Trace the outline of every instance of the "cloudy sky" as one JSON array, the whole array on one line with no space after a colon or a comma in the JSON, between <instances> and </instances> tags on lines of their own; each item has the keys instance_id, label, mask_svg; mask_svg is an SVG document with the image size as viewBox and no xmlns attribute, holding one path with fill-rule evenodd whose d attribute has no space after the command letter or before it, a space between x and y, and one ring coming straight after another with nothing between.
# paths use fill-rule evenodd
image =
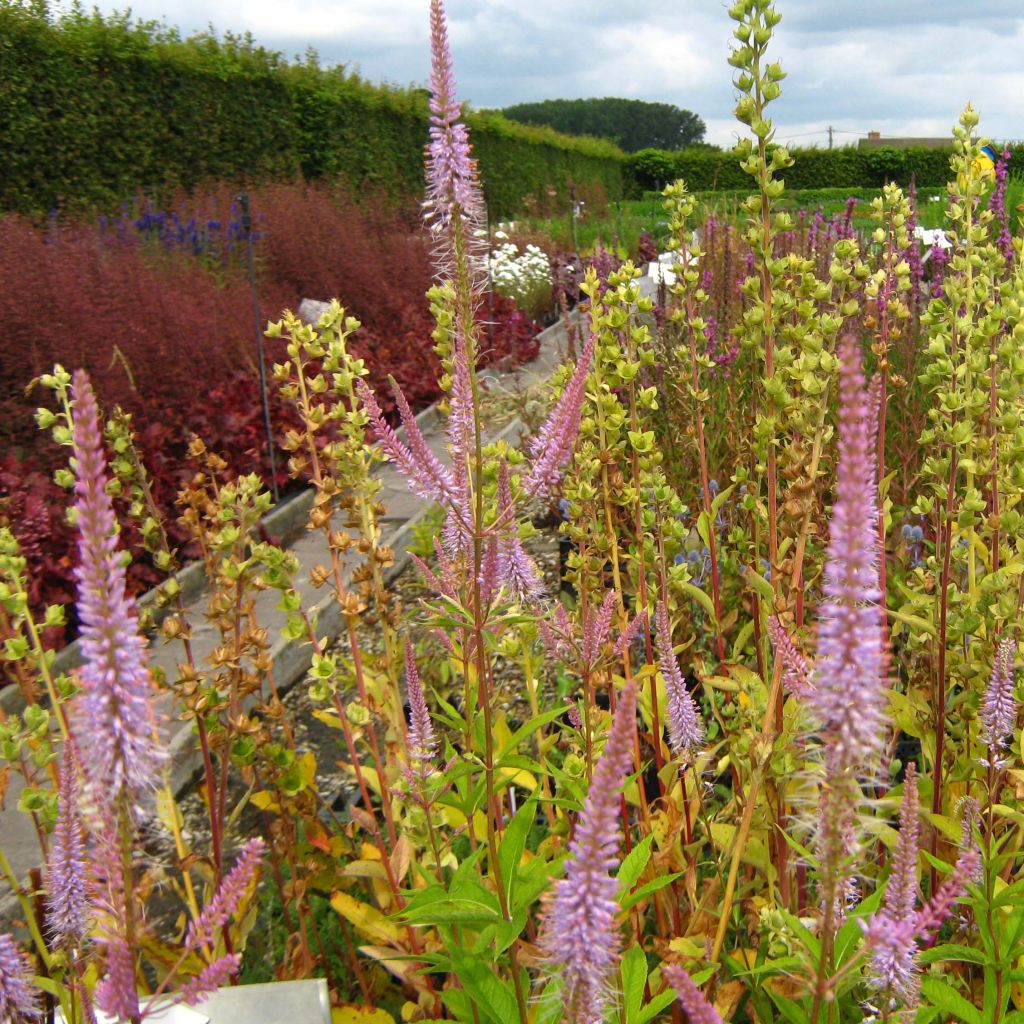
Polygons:
<instances>
[{"instance_id":1,"label":"cloudy sky","mask_svg":"<svg viewBox=\"0 0 1024 1024\"><path fill-rule=\"evenodd\" d=\"M1011 0L777 0L783 19L776 32L773 52L788 73L781 99L772 106L779 141L826 144L828 124L834 127L837 146L875 129L886 135L946 135L969 99L982 115L981 131L998 140L1024 139L1024 3ZM726 63L733 25L719 0L448 0L450 32L461 95L477 108L553 98L618 96L673 103L698 113L707 123L707 141L729 145L734 138L732 70ZM137 17L164 20L186 32L207 29L251 32L258 42L290 57L314 46L325 64L347 64L371 80L425 85L428 71L427 0L136 0L131 9ZM123 9L125 3L101 0L101 10Z\"/></svg>"}]
</instances>

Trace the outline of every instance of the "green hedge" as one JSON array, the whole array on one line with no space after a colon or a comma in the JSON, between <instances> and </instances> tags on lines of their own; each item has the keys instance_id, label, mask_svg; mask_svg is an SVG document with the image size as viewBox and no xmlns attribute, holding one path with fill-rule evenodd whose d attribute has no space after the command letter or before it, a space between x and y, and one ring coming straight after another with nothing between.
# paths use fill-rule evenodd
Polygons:
<instances>
[{"instance_id":1,"label":"green hedge","mask_svg":"<svg viewBox=\"0 0 1024 1024\"><path fill-rule=\"evenodd\" d=\"M835 149L794 149L790 151L795 163L783 173L787 189L812 189L845 188L877 189L890 180L906 186L913 176L920 188L934 188L946 182L950 176L949 162L952 149L940 149L880 147L872 150L844 147ZM655 188L677 178L683 178L692 191L709 191L750 190L752 179L741 170L731 153L695 149L672 152L647 149L626 157L626 169L632 192ZM1024 166L1024 146L1012 147L1011 169Z\"/></svg>"},{"instance_id":2,"label":"green hedge","mask_svg":"<svg viewBox=\"0 0 1024 1024\"><path fill-rule=\"evenodd\" d=\"M428 124L426 92L373 86L341 69L322 69L314 62L289 65L277 54L255 46L250 39L197 37L182 41L175 31L152 24L77 12L55 22L13 0L0 0L0 142L4 155L4 173L0 177L0 209L39 214L60 207L110 207L142 188L157 192L213 180L256 181L302 174L309 178L345 178L358 187L373 183L399 198L419 198L423 191L422 157ZM469 116L482 176L488 183L495 216L517 213L528 195L542 196L551 185L562 193L572 184L586 194L622 195L624 154L610 143L516 125L493 113Z\"/></svg>"}]
</instances>

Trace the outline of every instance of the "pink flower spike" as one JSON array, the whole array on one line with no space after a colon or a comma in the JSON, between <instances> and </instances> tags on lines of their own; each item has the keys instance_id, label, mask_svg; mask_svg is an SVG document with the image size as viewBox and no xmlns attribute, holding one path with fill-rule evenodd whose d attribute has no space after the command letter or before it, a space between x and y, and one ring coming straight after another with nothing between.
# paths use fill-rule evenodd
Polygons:
<instances>
[{"instance_id":1,"label":"pink flower spike","mask_svg":"<svg viewBox=\"0 0 1024 1024\"><path fill-rule=\"evenodd\" d=\"M874 437L875 420L869 415L857 339L846 335L839 344L840 368L836 497L832 508L822 607L819 614L815 688L809 702L820 726L822 740L834 758L834 768L840 773L852 768L863 771L880 753L888 725L885 706L887 660L877 605L880 599L877 556L877 513L875 508Z\"/></svg>"},{"instance_id":2,"label":"pink flower spike","mask_svg":"<svg viewBox=\"0 0 1024 1024\"><path fill-rule=\"evenodd\" d=\"M424 762L430 761L436 753L436 742L431 719L414 656L412 645L407 643L405 650L406 679L407 697L410 708L410 723L407 736L409 753L412 758Z\"/></svg>"},{"instance_id":3,"label":"pink flower spike","mask_svg":"<svg viewBox=\"0 0 1024 1024\"><path fill-rule=\"evenodd\" d=\"M221 929L237 911L240 903L255 878L265 850L265 841L260 837L254 837L244 846L233 868L222 880L216 893L203 909L198 917L190 923L186 936L185 947L190 950L213 946Z\"/></svg>"},{"instance_id":4,"label":"pink flower spike","mask_svg":"<svg viewBox=\"0 0 1024 1024\"><path fill-rule=\"evenodd\" d=\"M916 913L916 897L920 830L916 768L912 762L907 767L900 813L900 832L892 868L886 888L881 912L887 921L912 921ZM871 982L880 990L890 989L905 1001L916 989L916 941L911 935L899 943L877 946L871 954Z\"/></svg>"},{"instance_id":5,"label":"pink flower spike","mask_svg":"<svg viewBox=\"0 0 1024 1024\"><path fill-rule=\"evenodd\" d=\"M165 757L157 742L158 731L152 704L153 689L134 603L127 595L125 569L118 554L118 531L112 500L107 491L108 478L97 402L87 375L79 370L74 376L73 440L79 564L75 571L78 588L78 608L83 665L80 671L81 692L72 710L81 748L90 752L85 767L89 801L95 806L116 803L124 794L132 807L139 807L143 795L157 786Z\"/></svg>"},{"instance_id":6,"label":"pink flower spike","mask_svg":"<svg viewBox=\"0 0 1024 1024\"><path fill-rule=\"evenodd\" d=\"M584 618L581 656L584 667L588 672L594 669L600 655L601 647L607 638L611 627L611 622L617 602L616 592L612 590L607 592L597 613L592 612Z\"/></svg>"},{"instance_id":7,"label":"pink flower spike","mask_svg":"<svg viewBox=\"0 0 1024 1024\"><path fill-rule=\"evenodd\" d=\"M999 643L993 665L989 683L986 690L979 715L982 725L982 739L993 755L1004 748L1016 725L1018 707L1014 694L1014 675L1013 666L1017 640L1007 636Z\"/></svg>"},{"instance_id":8,"label":"pink flower spike","mask_svg":"<svg viewBox=\"0 0 1024 1024\"><path fill-rule=\"evenodd\" d=\"M0 932L0 1020L5 1024L20 1024L24 1022L37 1020L41 1014L39 993L31 984L33 972L30 958L19 949L9 934Z\"/></svg>"},{"instance_id":9,"label":"pink flower spike","mask_svg":"<svg viewBox=\"0 0 1024 1024\"><path fill-rule=\"evenodd\" d=\"M80 947L88 936L90 916L83 831L77 805L77 773L73 749L70 742L65 742L58 789L58 811L46 868L46 893L47 923L52 941L56 947Z\"/></svg>"},{"instance_id":10,"label":"pink flower spike","mask_svg":"<svg viewBox=\"0 0 1024 1024\"><path fill-rule=\"evenodd\" d=\"M497 575L499 581L507 586L516 600L523 603L533 603L544 593L544 586L535 564L523 547L519 537L516 523L507 462L502 461L499 467L497 498L499 515L505 523L498 540L498 552Z\"/></svg>"},{"instance_id":11,"label":"pink flower spike","mask_svg":"<svg viewBox=\"0 0 1024 1024\"><path fill-rule=\"evenodd\" d=\"M141 1015L135 977L134 957L125 939L120 936L116 936L106 943L107 957L107 973L97 984L95 990L95 1003L102 1012L120 1022L132 1021Z\"/></svg>"},{"instance_id":12,"label":"pink flower spike","mask_svg":"<svg viewBox=\"0 0 1024 1024\"><path fill-rule=\"evenodd\" d=\"M176 1001L192 1006L201 1002L219 988L227 985L233 976L237 974L241 966L242 954L232 953L220 957L212 963L206 966L196 975L188 980L180 989Z\"/></svg>"},{"instance_id":13,"label":"pink flower spike","mask_svg":"<svg viewBox=\"0 0 1024 1024\"><path fill-rule=\"evenodd\" d=\"M813 692L813 685L811 681L811 669L805 656L782 625L778 616L773 615L768 618L768 631L776 657L782 662L782 679L784 690L802 700L808 700Z\"/></svg>"},{"instance_id":14,"label":"pink flower spike","mask_svg":"<svg viewBox=\"0 0 1024 1024\"><path fill-rule=\"evenodd\" d=\"M621 835L619 790L632 766L633 742L636 725L636 685L631 680L622 691L605 747L594 772L569 850L565 877L557 882L546 910L543 942L552 963L563 965L566 1024L589 1024L602 1019L607 978L618 954L620 937L616 926L618 882L610 873L618 863L618 852Z\"/></svg>"},{"instance_id":15,"label":"pink flower spike","mask_svg":"<svg viewBox=\"0 0 1024 1024\"><path fill-rule=\"evenodd\" d=\"M689 1024L722 1024L722 1019L714 1007L703 994L686 971L677 964L664 963L662 967L662 974L677 994L679 1002L687 1016Z\"/></svg>"},{"instance_id":16,"label":"pink flower spike","mask_svg":"<svg viewBox=\"0 0 1024 1024\"><path fill-rule=\"evenodd\" d=\"M597 339L592 333L587 341L573 374L544 424L529 444L532 464L524 485L525 497L548 496L558 486L565 464L571 455L578 436L586 392L586 385Z\"/></svg>"},{"instance_id":17,"label":"pink flower spike","mask_svg":"<svg viewBox=\"0 0 1024 1024\"><path fill-rule=\"evenodd\" d=\"M617 658L622 658L628 647L647 625L647 614L646 610L640 610L629 623L625 631L619 636L614 646L614 653Z\"/></svg>"},{"instance_id":18,"label":"pink flower spike","mask_svg":"<svg viewBox=\"0 0 1024 1024\"><path fill-rule=\"evenodd\" d=\"M450 472L429 448L400 389L395 384L395 396L401 419L409 442L408 446L400 440L395 432L386 421L373 393L360 378L355 384L377 440L386 455L393 461L411 489L422 497L441 503L457 498Z\"/></svg>"},{"instance_id":19,"label":"pink flower spike","mask_svg":"<svg viewBox=\"0 0 1024 1024\"><path fill-rule=\"evenodd\" d=\"M431 39L431 63L430 138L426 157L427 199L425 205L425 220L438 241L435 258L441 273L458 272L452 264L469 255L465 248L480 248L473 233L483 220L484 210L476 164L457 98L452 58L449 46L444 6L441 0L431 0L430 15ZM468 267L479 277L479 267Z\"/></svg>"},{"instance_id":20,"label":"pink flower spike","mask_svg":"<svg viewBox=\"0 0 1024 1024\"><path fill-rule=\"evenodd\" d=\"M700 750L704 743L704 732L695 703L687 688L674 653L667 608L664 602L659 602L655 613L658 666L664 679L666 688L669 744L674 754L689 760Z\"/></svg>"}]
</instances>

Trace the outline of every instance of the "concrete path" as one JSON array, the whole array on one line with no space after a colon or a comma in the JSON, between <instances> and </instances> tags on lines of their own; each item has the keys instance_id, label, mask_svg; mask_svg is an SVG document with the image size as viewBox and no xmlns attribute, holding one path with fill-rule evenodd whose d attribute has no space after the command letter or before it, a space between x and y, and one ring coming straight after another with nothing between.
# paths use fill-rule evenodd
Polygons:
<instances>
[{"instance_id":1,"label":"concrete path","mask_svg":"<svg viewBox=\"0 0 1024 1024\"><path fill-rule=\"evenodd\" d=\"M341 630L341 617L329 588L314 589L309 582L309 571L315 566L331 563L323 532L308 532L305 528L312 492L290 499L271 512L265 521L267 532L280 537L301 562L296 584L307 610L317 610L320 637L335 637ZM388 508L382 523L382 544L395 549L396 557L389 579L402 570L408 562L407 548L414 526L427 510L427 503L414 495L390 463L382 463L377 471L383 485L379 500ZM256 619L272 636L273 678L278 688L283 691L303 677L310 663L311 647L280 638L286 615L276 608L278 591L268 590L256 596ZM22 778L12 770L4 808L0 813L0 845L20 879L42 860L38 840L29 816L17 810ZM562 321L540 334L541 349L536 359L514 372L482 371L490 392L513 395L546 379L565 357L566 330ZM185 569L179 576L186 605L186 618L191 627L193 654L197 663L203 663L221 638L217 629L207 620L207 581L200 565ZM178 721L168 693L161 708L167 744L172 754L171 784L177 793L187 786L201 764L190 724ZM178 678L178 666L186 661L183 642L156 638L149 645L150 664L171 679ZM445 459L445 419L431 406L416 418L431 449ZM524 428L511 412L502 422L488 423L488 440L504 437L515 443ZM69 671L81 662L76 642L60 653L56 671ZM11 688L0 694L0 704L7 713L18 713L23 705L19 693ZM0 898L0 919L10 920L16 905L6 886Z\"/></svg>"}]
</instances>

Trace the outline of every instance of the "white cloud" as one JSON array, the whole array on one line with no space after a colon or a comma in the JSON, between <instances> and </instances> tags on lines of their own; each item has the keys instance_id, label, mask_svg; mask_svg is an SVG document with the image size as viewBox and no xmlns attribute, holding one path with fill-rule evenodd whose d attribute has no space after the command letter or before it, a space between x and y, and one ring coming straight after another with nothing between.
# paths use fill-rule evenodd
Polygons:
<instances>
[{"instance_id":1,"label":"white cloud","mask_svg":"<svg viewBox=\"0 0 1024 1024\"><path fill-rule=\"evenodd\" d=\"M894 135L946 135L968 98L982 112L982 130L1001 140L1024 137L1018 102L1024 91L1024 20L1019 0L903 0L777 0L783 19L772 48L788 72L781 99L771 107L780 139L824 143L828 124L837 129L836 142L846 142L871 129ZM734 136L732 70L726 63L732 27L723 4L686 0L672 4L649 0L448 0L450 33L461 94L475 105L492 107L545 98L615 95L670 102L698 113L708 124L708 141L727 145ZM358 66L368 79L425 84L429 68L427 0L175 0L136 0L132 8L137 17L165 19L186 32L207 28L252 33L259 43L292 55L314 46L324 62ZM100 0L101 9L112 10L118 0Z\"/></svg>"}]
</instances>

